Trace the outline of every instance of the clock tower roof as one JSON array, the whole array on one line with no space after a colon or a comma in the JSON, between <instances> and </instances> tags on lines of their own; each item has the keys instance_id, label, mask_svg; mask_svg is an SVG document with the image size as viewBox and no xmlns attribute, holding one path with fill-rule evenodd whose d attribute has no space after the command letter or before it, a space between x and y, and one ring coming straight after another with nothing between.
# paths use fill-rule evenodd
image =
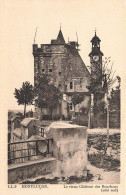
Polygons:
<instances>
[{"instance_id":1,"label":"clock tower roof","mask_svg":"<svg viewBox=\"0 0 126 195\"><path fill-rule=\"evenodd\" d=\"M95 35L92 39L91 42L95 42L96 41L101 42L101 41L97 35L96 36L96 32L95 30Z\"/></svg>"},{"instance_id":2,"label":"clock tower roof","mask_svg":"<svg viewBox=\"0 0 126 195\"><path fill-rule=\"evenodd\" d=\"M90 56L99 55L99 54L103 56L103 54L100 50L100 44L101 40L99 38L96 34L96 30L95 33L95 34L91 41L92 43L92 50L90 54L88 55Z\"/></svg>"}]
</instances>

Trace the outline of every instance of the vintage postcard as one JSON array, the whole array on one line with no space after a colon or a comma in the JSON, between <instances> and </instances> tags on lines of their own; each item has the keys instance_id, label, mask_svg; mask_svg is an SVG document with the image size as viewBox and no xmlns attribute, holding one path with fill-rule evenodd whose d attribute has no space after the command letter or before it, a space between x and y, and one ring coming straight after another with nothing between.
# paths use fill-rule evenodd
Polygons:
<instances>
[{"instance_id":1,"label":"vintage postcard","mask_svg":"<svg viewBox=\"0 0 126 195\"><path fill-rule=\"evenodd\" d=\"M124 67L125 51L124 47L125 43L126 15L126 0L68 0L24 0L20 1L14 0L1 1L0 2L0 37L1 47L0 51L1 57L1 81L0 85L1 89L1 116L0 151L1 156L0 161L1 166L0 171L0 189L2 195L35 194L54 194L56 193L96 195L100 194L111 195L117 194L121 195L125 195L125 94L126 75Z\"/></svg>"}]
</instances>

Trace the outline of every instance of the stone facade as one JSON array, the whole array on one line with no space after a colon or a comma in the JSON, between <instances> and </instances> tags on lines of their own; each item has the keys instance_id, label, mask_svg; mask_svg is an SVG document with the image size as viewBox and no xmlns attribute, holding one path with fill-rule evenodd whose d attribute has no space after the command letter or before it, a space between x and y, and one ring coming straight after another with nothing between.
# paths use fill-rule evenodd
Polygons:
<instances>
[{"instance_id":1,"label":"stone facade","mask_svg":"<svg viewBox=\"0 0 126 195\"><path fill-rule=\"evenodd\" d=\"M87 127L70 124L63 122L54 122L50 125L49 129L50 128L48 133L47 136L49 138L53 137L53 141L51 145L50 143L50 150L54 151L53 152L53 155L56 159L57 157L57 167L56 171L54 175L57 177L63 177L78 176L78 177L82 176L86 176L87 172L86 170L87 160Z\"/></svg>"},{"instance_id":2,"label":"stone facade","mask_svg":"<svg viewBox=\"0 0 126 195\"><path fill-rule=\"evenodd\" d=\"M90 85L90 74L79 54L78 49L78 43L73 41L74 42L71 42L65 43L63 36L61 29L56 40L51 40L51 44L41 44L41 48L40 46L39 48L37 44L33 44L34 67L34 85L36 86L38 83L38 78L42 78L43 74L47 74L50 81L55 86L60 89L60 90L65 96L64 100L59 102L59 104L55 110L54 111L54 115L63 115L67 118L69 112L73 110L72 105L70 110L66 108L68 108L68 103L70 104L71 103L71 99L70 94L76 91L77 92L82 92L86 94L88 98L88 102L89 101L90 97L86 86ZM88 106L87 102L87 98L82 104L82 106L86 107ZM43 112L45 115L50 112L46 110L44 108ZM40 114L40 110L36 107L36 112ZM61 109L58 109L60 105Z\"/></svg>"}]
</instances>

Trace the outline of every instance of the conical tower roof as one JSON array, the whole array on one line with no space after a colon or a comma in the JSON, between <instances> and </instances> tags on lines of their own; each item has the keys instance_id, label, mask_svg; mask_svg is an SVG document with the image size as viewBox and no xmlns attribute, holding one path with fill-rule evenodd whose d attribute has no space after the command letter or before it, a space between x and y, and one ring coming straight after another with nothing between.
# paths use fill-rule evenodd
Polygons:
<instances>
[{"instance_id":1,"label":"conical tower roof","mask_svg":"<svg viewBox=\"0 0 126 195\"><path fill-rule=\"evenodd\" d=\"M65 44L65 41L61 30L61 28L57 37L58 42L61 44Z\"/></svg>"}]
</instances>

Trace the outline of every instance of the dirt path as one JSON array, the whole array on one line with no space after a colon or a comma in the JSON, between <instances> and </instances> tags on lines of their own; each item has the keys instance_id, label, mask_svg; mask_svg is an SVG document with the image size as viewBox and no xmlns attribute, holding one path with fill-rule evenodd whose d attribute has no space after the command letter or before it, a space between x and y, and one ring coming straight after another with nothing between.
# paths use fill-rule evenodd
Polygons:
<instances>
[{"instance_id":1,"label":"dirt path","mask_svg":"<svg viewBox=\"0 0 126 195\"><path fill-rule=\"evenodd\" d=\"M107 171L107 169L99 168L93 165L88 161L87 168L93 176L92 180L88 183L97 184L119 184L120 182L120 172L115 170L113 171ZM105 138L103 137L106 135L107 131L106 129L101 129L96 128L98 129L89 129L87 130L88 134L88 141L91 142L91 147L90 145L88 153L91 154L95 153L97 154L99 150L98 150L101 142L102 145L103 143ZM107 155L112 157L113 160L116 159L120 160L120 138L119 134L121 133L119 129L110 129L109 134L111 139L109 141L109 147L107 151ZM107 163L106 166L108 166ZM100 179L100 180L98 179L99 177Z\"/></svg>"},{"instance_id":2,"label":"dirt path","mask_svg":"<svg viewBox=\"0 0 126 195\"><path fill-rule=\"evenodd\" d=\"M90 170L90 172L93 176L92 180L88 182L91 184L119 184L120 182L120 172L110 171L105 171L104 169L98 168L92 165L88 162L87 167L88 170ZM100 176L101 180L98 179ZM84 183L86 183L85 181Z\"/></svg>"}]
</instances>

